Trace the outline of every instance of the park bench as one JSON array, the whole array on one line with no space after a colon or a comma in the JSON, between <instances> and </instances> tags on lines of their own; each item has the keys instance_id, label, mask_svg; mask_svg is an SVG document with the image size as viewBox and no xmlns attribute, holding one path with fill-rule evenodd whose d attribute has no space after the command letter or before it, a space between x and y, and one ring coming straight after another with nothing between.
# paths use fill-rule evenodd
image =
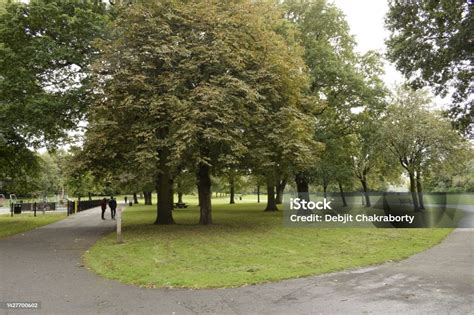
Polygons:
<instances>
[{"instance_id":1,"label":"park bench","mask_svg":"<svg viewBox=\"0 0 474 315\"><path fill-rule=\"evenodd\" d=\"M175 208L186 208L189 206L185 203L176 203L174 204Z\"/></svg>"}]
</instances>

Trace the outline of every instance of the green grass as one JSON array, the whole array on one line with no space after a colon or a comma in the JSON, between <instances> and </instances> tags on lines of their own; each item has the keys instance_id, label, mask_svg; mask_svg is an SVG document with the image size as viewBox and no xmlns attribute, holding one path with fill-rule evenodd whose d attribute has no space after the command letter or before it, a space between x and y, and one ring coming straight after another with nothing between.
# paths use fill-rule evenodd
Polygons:
<instances>
[{"instance_id":1,"label":"green grass","mask_svg":"<svg viewBox=\"0 0 474 315\"><path fill-rule=\"evenodd\" d=\"M199 214L196 206L174 212L174 218L178 224L171 226L156 226L152 224L155 217L155 206L132 206L124 212L123 244L115 244L115 233L111 234L98 241L84 256L86 265L100 275L126 283L147 287L177 287L204 288L240 286L319 274L381 263L392 260L399 260L424 250L438 243L450 233L451 229L381 229L359 228L355 229L341 228L326 229L312 228L291 228L283 226L282 212L272 213L262 212L264 204L246 204L226 205L215 200L213 215L215 224L210 226L200 226L196 224Z\"/></svg>"},{"instance_id":2,"label":"green grass","mask_svg":"<svg viewBox=\"0 0 474 315\"><path fill-rule=\"evenodd\" d=\"M27 231L35 228L55 222L65 218L67 214L63 213L48 213L43 215L42 213L38 213L36 218L32 213L28 214L17 214L10 218L10 214L0 215L0 239L5 238L9 236Z\"/></svg>"}]
</instances>

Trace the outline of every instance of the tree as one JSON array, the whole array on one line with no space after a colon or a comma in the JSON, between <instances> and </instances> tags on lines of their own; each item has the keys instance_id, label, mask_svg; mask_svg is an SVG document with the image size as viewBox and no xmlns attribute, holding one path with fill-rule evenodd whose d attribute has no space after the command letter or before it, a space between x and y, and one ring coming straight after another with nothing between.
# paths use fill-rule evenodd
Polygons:
<instances>
[{"instance_id":1,"label":"tree","mask_svg":"<svg viewBox=\"0 0 474 315\"><path fill-rule=\"evenodd\" d=\"M105 180L105 178L99 178L94 176L93 172L87 169L86 165L82 159L82 149L79 147L71 147L66 154L62 157L62 161L65 179L65 184L68 195L78 198L85 196L88 196L90 200L92 194L102 193Z\"/></svg>"},{"instance_id":2,"label":"tree","mask_svg":"<svg viewBox=\"0 0 474 315\"><path fill-rule=\"evenodd\" d=\"M88 155L92 160L106 161L106 157L94 157L93 150L109 149L114 160L125 161L116 166L122 168L126 165L154 175L158 194L157 224L172 224L172 190L173 178L184 168L196 174L200 206L200 224L212 224L211 205L211 173L234 164L246 154L248 149L246 136L254 121L254 116L264 112L259 102L263 97L259 94L264 88L259 81L269 71L270 63L263 63L267 57L278 52L284 42L267 24L269 15L278 18L272 5L241 0L231 3L192 1L186 4L178 1L165 1L158 3L137 3L121 10L111 28L113 36L110 40L98 42L102 55L94 67L96 86L86 144Z\"/></svg>"},{"instance_id":3,"label":"tree","mask_svg":"<svg viewBox=\"0 0 474 315\"><path fill-rule=\"evenodd\" d=\"M389 11L386 18L386 25L391 34L386 42L388 49L388 57L408 79L413 88L418 88L428 85L433 87L435 93L443 97L454 90L452 97L452 103L450 113L451 118L455 119L458 128L471 131L474 115L470 93L472 89L472 57L474 53L472 33L474 27L473 20L473 6L467 1L452 1L430 0L419 2L411 2L392 0L389 3Z\"/></svg>"},{"instance_id":4,"label":"tree","mask_svg":"<svg viewBox=\"0 0 474 315\"><path fill-rule=\"evenodd\" d=\"M278 211L277 204L276 188L280 187L279 198L283 192L281 186L289 176L297 170L313 163L315 159L322 147L314 140L314 125L309 115L304 114L295 103L283 103L277 111L270 115L262 117L262 124L259 124L258 134L252 137L253 144L252 157L253 161L252 163L254 172L263 176L267 187L267 203L265 211ZM298 91L296 86L293 91Z\"/></svg>"},{"instance_id":5,"label":"tree","mask_svg":"<svg viewBox=\"0 0 474 315\"><path fill-rule=\"evenodd\" d=\"M271 3L244 1L221 9L226 15L226 23L216 26L215 22L204 26L209 36L204 43L213 49L196 59L201 66L193 79L197 88L192 91L190 98L193 108L183 112L185 118L182 122L189 128L183 128L178 132L177 147L183 146L188 161L193 161L198 174L198 192L200 196L201 224L212 223L210 200L210 182L208 174L239 164L241 160L252 160L249 156L256 156L263 145L269 146L268 142L258 142L259 136L277 138L276 132L282 132L277 122L284 117L296 117L291 111L299 99L294 97L301 88L297 85L304 73L298 58L298 50L289 48L286 37L275 31L278 27L284 27L285 22L281 17L281 12ZM235 32L230 24L239 26L240 30ZM219 64L214 64L216 53L219 57ZM222 39L218 42L211 40L217 36ZM286 111L278 111L286 103ZM260 165L254 161L246 165ZM230 17L227 12L234 12ZM235 41L240 43L237 48ZM253 149L248 155L249 148ZM234 52L228 55L229 50Z\"/></svg>"},{"instance_id":6,"label":"tree","mask_svg":"<svg viewBox=\"0 0 474 315\"><path fill-rule=\"evenodd\" d=\"M440 161L436 163L429 169L424 169L424 181L423 185L426 191L445 192L474 192L474 159L471 157L474 156L473 148L468 144L466 143L465 148L461 148L450 154L445 161Z\"/></svg>"},{"instance_id":7,"label":"tree","mask_svg":"<svg viewBox=\"0 0 474 315\"><path fill-rule=\"evenodd\" d=\"M313 162L315 157L321 148L314 138L314 125L313 114L318 108L318 104L308 94L308 82L307 69L302 58L304 53L298 39L298 31L293 23L281 19L273 18L273 23L270 19L266 24L270 25L280 39L274 39L272 46L268 47L262 59L258 90L261 97L262 111L255 115L253 125L249 130L247 137L250 141L252 150L248 157L247 165L252 169L252 173L264 177L267 190L267 203L265 211L278 211L277 204L281 202L283 192L287 179L293 176L296 170L306 167Z\"/></svg>"},{"instance_id":8,"label":"tree","mask_svg":"<svg viewBox=\"0 0 474 315\"><path fill-rule=\"evenodd\" d=\"M0 164L3 173L2 178L22 175L18 174L18 166L11 167L10 160L15 160L17 165L28 165L35 155L29 149L45 145L51 147L67 138L67 130L75 128L78 121L82 119L87 105L84 101L85 88L82 83L88 79L88 67L96 52L91 46L91 41L102 34L103 27L107 19L106 8L99 2L85 2L49 1L37 0L26 3L15 1L2 3L0 14L0 145L3 149L3 155ZM23 172L28 168L22 168Z\"/></svg>"},{"instance_id":9,"label":"tree","mask_svg":"<svg viewBox=\"0 0 474 315\"><path fill-rule=\"evenodd\" d=\"M261 203L260 202L261 187L265 185L266 180L265 179L262 175L252 174L248 177L248 181L247 183L249 190L257 194L257 203Z\"/></svg>"},{"instance_id":10,"label":"tree","mask_svg":"<svg viewBox=\"0 0 474 315\"><path fill-rule=\"evenodd\" d=\"M27 3L13 2L7 4L5 12L0 15L0 74L2 78L0 92L2 103L0 114L0 120L9 123L3 128L14 128L15 134L30 145L53 144L66 137L64 130L76 127L76 122L83 117L86 105L83 99L84 88L81 82L87 79L87 67L96 52L91 46L91 41L102 35L102 31L106 20L105 6L97 2L86 2L76 3L60 1L40 1Z\"/></svg>"},{"instance_id":11,"label":"tree","mask_svg":"<svg viewBox=\"0 0 474 315\"><path fill-rule=\"evenodd\" d=\"M27 147L23 139L14 134L7 135L4 133L0 132L0 180L2 183L2 190L19 193L18 189L22 187L22 183L28 178L36 175L40 168L38 157ZM0 118L0 124L3 122Z\"/></svg>"},{"instance_id":12,"label":"tree","mask_svg":"<svg viewBox=\"0 0 474 315\"><path fill-rule=\"evenodd\" d=\"M408 174L410 181L410 190L415 211L419 211L424 208L422 194L422 175L436 163L449 163L448 159L451 154L464 146L464 141L460 135L455 132L447 121L435 113L429 111L426 107L431 101L426 92L422 90L415 91L408 87L402 86L398 88L387 115L384 119L383 135L389 150Z\"/></svg>"},{"instance_id":13,"label":"tree","mask_svg":"<svg viewBox=\"0 0 474 315\"><path fill-rule=\"evenodd\" d=\"M52 194L56 195L60 192L62 183L61 173L59 167L59 166L53 156L48 153L44 153L39 156L40 162L40 172L36 178L37 182L37 191L38 195L47 196Z\"/></svg>"},{"instance_id":14,"label":"tree","mask_svg":"<svg viewBox=\"0 0 474 315\"><path fill-rule=\"evenodd\" d=\"M317 125L315 139L328 139L332 137L340 137L353 132L352 122L353 118L351 109L364 106L374 108L380 105L385 95L385 89L380 78L381 70L381 64L379 56L371 51L361 57L354 52L355 43L342 11L332 4L324 0L310 1L295 1L290 0L283 2L287 7L286 15L289 20L297 25L300 35L300 40L304 48L304 58L310 74L310 84L309 93L319 105L319 110L313 113ZM295 179L300 198L309 198L309 184L318 180L313 178L315 169L311 164L295 173Z\"/></svg>"},{"instance_id":15,"label":"tree","mask_svg":"<svg viewBox=\"0 0 474 315\"><path fill-rule=\"evenodd\" d=\"M365 201L365 205L371 208L371 204L369 194L368 178L369 174L374 172L383 162L383 149L384 143L382 142L382 138L380 134L380 125L378 125L376 121L365 121L354 138L354 146L350 156L351 158L351 164L355 175L360 182L364 193Z\"/></svg>"},{"instance_id":16,"label":"tree","mask_svg":"<svg viewBox=\"0 0 474 315\"><path fill-rule=\"evenodd\" d=\"M161 3L145 4L136 4L119 8L117 18L110 27L112 39L98 42L102 55L94 66L96 88L90 118L90 125L87 132L85 145L89 160L96 166L101 165L106 169L138 171L138 174L149 174L155 183L158 196L156 224L173 224L172 209L173 168L170 164L172 143L171 133L175 125L177 111L183 110L183 94L189 84L181 74L184 69L178 69L182 61L189 57L191 43L187 46L187 37L192 29L192 22L182 17L187 13L185 8L174 0ZM170 9L174 14L167 14ZM111 158L113 162L107 163Z\"/></svg>"},{"instance_id":17,"label":"tree","mask_svg":"<svg viewBox=\"0 0 474 315\"><path fill-rule=\"evenodd\" d=\"M350 150L353 146L350 142L351 138L347 136L341 136L339 137L330 137L326 139L319 139L325 143L325 149L321 158L314 167L312 174L313 179L311 184L320 184L323 188L324 198L327 198L327 190L331 183L336 184L339 190L343 206L348 206L345 198L343 186L348 185L353 181L353 174L351 166L351 159Z\"/></svg>"},{"instance_id":18,"label":"tree","mask_svg":"<svg viewBox=\"0 0 474 315\"><path fill-rule=\"evenodd\" d=\"M241 173L237 168L230 167L224 169L220 171L221 175L221 180L223 181L222 190L229 194L229 204L235 204L236 193L242 189L244 183L244 179ZM213 184L214 186L214 181Z\"/></svg>"},{"instance_id":19,"label":"tree","mask_svg":"<svg viewBox=\"0 0 474 315\"><path fill-rule=\"evenodd\" d=\"M183 171L175 178L174 182L175 186L175 190L178 196L178 203L183 203L183 195L192 193L194 190L196 186L196 181L195 174L193 174L188 171Z\"/></svg>"}]
</instances>

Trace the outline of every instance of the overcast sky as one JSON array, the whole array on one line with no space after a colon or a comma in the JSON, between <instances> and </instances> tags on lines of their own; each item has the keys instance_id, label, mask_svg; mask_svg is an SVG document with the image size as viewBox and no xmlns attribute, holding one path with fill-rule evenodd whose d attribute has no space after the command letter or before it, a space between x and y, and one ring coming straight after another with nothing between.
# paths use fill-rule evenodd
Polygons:
<instances>
[{"instance_id":1,"label":"overcast sky","mask_svg":"<svg viewBox=\"0 0 474 315\"><path fill-rule=\"evenodd\" d=\"M390 33L384 28L384 20L385 16L388 11L388 0L364 0L360 1L350 0L329 0L344 12L348 23L357 43L357 52L364 53L370 50L374 50L383 54L386 50L384 42ZM394 65L385 60L385 74L383 78L387 86L391 89L397 84L402 83L404 79L403 75L395 69ZM433 97L433 103L431 108L436 109L446 108L450 98L442 99L430 93Z\"/></svg>"},{"instance_id":2,"label":"overcast sky","mask_svg":"<svg viewBox=\"0 0 474 315\"><path fill-rule=\"evenodd\" d=\"M381 53L385 53L385 47L384 40L389 36L389 32L384 28L384 17L388 10L388 4L386 0L365 0L361 1L347 0L332 0L345 14L352 33L355 37L357 44L357 51L363 53L369 50L375 50ZM391 89L395 83L403 82L403 76L390 63L386 62L384 80Z\"/></svg>"}]
</instances>

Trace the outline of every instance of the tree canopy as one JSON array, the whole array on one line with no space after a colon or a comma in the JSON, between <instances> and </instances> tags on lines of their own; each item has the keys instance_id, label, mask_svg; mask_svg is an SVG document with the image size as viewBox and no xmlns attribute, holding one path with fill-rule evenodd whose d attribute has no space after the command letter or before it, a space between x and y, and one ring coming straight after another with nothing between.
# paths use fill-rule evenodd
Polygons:
<instances>
[{"instance_id":1,"label":"tree canopy","mask_svg":"<svg viewBox=\"0 0 474 315\"><path fill-rule=\"evenodd\" d=\"M67 138L67 130L77 129L77 123L83 118L87 108L85 100L86 89L84 83L88 78L88 66L97 52L90 43L101 35L107 20L106 7L99 2L89 2L49 1L37 0L26 3L20 2L8 2L1 6L0 17L0 145L2 156L0 164L0 178L23 176L30 171L28 166L35 157L29 148L37 148L42 146L53 147Z\"/></svg>"},{"instance_id":2,"label":"tree canopy","mask_svg":"<svg viewBox=\"0 0 474 315\"><path fill-rule=\"evenodd\" d=\"M419 87L429 84L441 95L450 89L442 84L456 85L453 117L464 113L470 67L464 60L471 48L459 42L466 38L464 28L471 9L441 1L426 1L418 9L409 3L391 2L387 23L393 34L388 41L389 56L410 79L411 87L401 86L392 97L381 79L383 73L382 56L376 52L358 53L343 12L327 0L262 1L238 0L229 2L192 0L130 1L113 3L39 0L27 2L0 3L0 180L18 191L67 191L78 197L88 193L143 192L149 205L154 189L158 195L156 224L173 224L174 194L182 202L183 193L198 191L201 224L213 224L211 190L229 192L233 204L236 191L252 178L259 192L261 184L267 188L267 211L277 211L285 188L295 186L300 198L309 198L310 185L323 190L338 189L345 205L344 189L363 191L370 207L369 192L401 180L403 170L410 176L412 193L421 193L424 185L437 190L436 179L453 186L468 182L450 160L468 166L469 147L440 114L428 108L432 102ZM79 124L86 127L83 145L71 146L68 153L50 150L64 142ZM50 149L48 154L35 154L39 146ZM459 177L456 181L448 179L453 174Z\"/></svg>"},{"instance_id":3,"label":"tree canopy","mask_svg":"<svg viewBox=\"0 0 474 315\"><path fill-rule=\"evenodd\" d=\"M389 5L389 11L386 18L386 25L391 34L386 42L388 49L388 57L410 81L412 87L419 88L427 85L433 87L435 93L444 97L448 94L452 94L452 102L450 116L455 119L457 127L468 131L472 129L474 118L472 103L472 79L473 75L472 60L474 49L472 33L474 28L473 12L474 8L468 1L454 1L432 0L410 2L406 1L390 0Z\"/></svg>"}]
</instances>

